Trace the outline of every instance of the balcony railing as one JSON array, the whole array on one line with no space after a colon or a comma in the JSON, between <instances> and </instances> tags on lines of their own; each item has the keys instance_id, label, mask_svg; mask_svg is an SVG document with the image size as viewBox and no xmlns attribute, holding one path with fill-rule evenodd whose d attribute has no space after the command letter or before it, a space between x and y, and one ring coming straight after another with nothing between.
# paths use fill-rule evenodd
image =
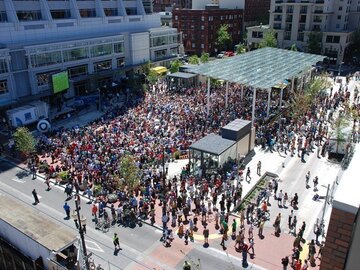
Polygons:
<instances>
[{"instance_id":1,"label":"balcony railing","mask_svg":"<svg viewBox=\"0 0 360 270\"><path fill-rule=\"evenodd\" d=\"M277 7L274 11L274 13L282 13L282 9L278 8Z\"/></svg>"},{"instance_id":2,"label":"balcony railing","mask_svg":"<svg viewBox=\"0 0 360 270\"><path fill-rule=\"evenodd\" d=\"M318 4L323 4L324 2L324 0L316 0L315 3Z\"/></svg>"},{"instance_id":3,"label":"balcony railing","mask_svg":"<svg viewBox=\"0 0 360 270\"><path fill-rule=\"evenodd\" d=\"M293 13L293 9L287 9L287 13Z\"/></svg>"},{"instance_id":4,"label":"balcony railing","mask_svg":"<svg viewBox=\"0 0 360 270\"><path fill-rule=\"evenodd\" d=\"M281 21L283 19L280 17L274 17L274 21Z\"/></svg>"},{"instance_id":5,"label":"balcony railing","mask_svg":"<svg viewBox=\"0 0 360 270\"><path fill-rule=\"evenodd\" d=\"M315 10L314 13L319 14L323 13L323 10Z\"/></svg>"},{"instance_id":6,"label":"balcony railing","mask_svg":"<svg viewBox=\"0 0 360 270\"><path fill-rule=\"evenodd\" d=\"M273 28L276 29L281 29L281 25L274 25Z\"/></svg>"},{"instance_id":7,"label":"balcony railing","mask_svg":"<svg viewBox=\"0 0 360 270\"><path fill-rule=\"evenodd\" d=\"M313 22L316 23L321 23L323 21L320 19L314 19Z\"/></svg>"},{"instance_id":8,"label":"balcony railing","mask_svg":"<svg viewBox=\"0 0 360 270\"><path fill-rule=\"evenodd\" d=\"M293 18L286 18L286 22L292 22Z\"/></svg>"}]
</instances>

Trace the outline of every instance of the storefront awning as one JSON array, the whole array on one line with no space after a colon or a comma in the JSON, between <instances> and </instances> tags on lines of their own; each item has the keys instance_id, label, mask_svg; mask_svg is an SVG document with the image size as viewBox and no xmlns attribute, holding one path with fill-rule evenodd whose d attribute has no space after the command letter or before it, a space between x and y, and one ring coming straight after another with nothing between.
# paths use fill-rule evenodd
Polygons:
<instances>
[{"instance_id":1,"label":"storefront awning","mask_svg":"<svg viewBox=\"0 0 360 270\"><path fill-rule=\"evenodd\" d=\"M162 66L158 66L158 67L151 68L152 71L154 71L159 75L165 74L169 71L168 70L167 68Z\"/></svg>"}]
</instances>

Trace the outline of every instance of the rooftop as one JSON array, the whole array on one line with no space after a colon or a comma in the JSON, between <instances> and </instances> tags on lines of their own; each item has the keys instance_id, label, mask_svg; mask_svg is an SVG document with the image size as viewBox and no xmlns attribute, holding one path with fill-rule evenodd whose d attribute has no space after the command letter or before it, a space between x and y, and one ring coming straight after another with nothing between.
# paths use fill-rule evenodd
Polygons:
<instances>
[{"instance_id":1,"label":"rooftop","mask_svg":"<svg viewBox=\"0 0 360 270\"><path fill-rule=\"evenodd\" d=\"M192 78L196 76L197 76L197 75L189 73L181 72L177 72L169 74L168 73L167 77L179 78L183 79L187 79Z\"/></svg>"},{"instance_id":2,"label":"rooftop","mask_svg":"<svg viewBox=\"0 0 360 270\"><path fill-rule=\"evenodd\" d=\"M75 234L71 231L53 222L38 212L25 205L19 203L5 195L0 194L0 205L9 205L12 207L2 207L0 214L0 220L2 220L14 227L22 233L28 236L41 245L52 251L59 252L71 244L77 239Z\"/></svg>"},{"instance_id":3,"label":"rooftop","mask_svg":"<svg viewBox=\"0 0 360 270\"><path fill-rule=\"evenodd\" d=\"M285 80L297 76L302 72L310 69L325 58L325 56L323 56L288 50L266 47L231 57L215 60L204 64L187 67L187 71L193 73L211 77L215 79L223 80L250 86L262 89L268 89L280 84Z\"/></svg>"},{"instance_id":4,"label":"rooftop","mask_svg":"<svg viewBox=\"0 0 360 270\"><path fill-rule=\"evenodd\" d=\"M225 129L234 131L238 131L245 127L245 126L250 125L251 125L251 121L246 120L242 119L235 119L235 120L226 125L227 126L222 127L222 129Z\"/></svg>"},{"instance_id":5,"label":"rooftop","mask_svg":"<svg viewBox=\"0 0 360 270\"><path fill-rule=\"evenodd\" d=\"M360 182L358 178L358 168L360 160L360 146L358 143L355 148L355 152L350 163L348 167L344 172L340 180L340 182L335 194L333 202L333 207L350 213L356 214L360 206L360 195L359 197Z\"/></svg>"},{"instance_id":6,"label":"rooftop","mask_svg":"<svg viewBox=\"0 0 360 270\"><path fill-rule=\"evenodd\" d=\"M216 155L220 155L229 148L236 143L236 141L225 139L218 135L213 133L211 133L198 141L194 143L190 146L190 150L191 149L197 150Z\"/></svg>"}]
</instances>

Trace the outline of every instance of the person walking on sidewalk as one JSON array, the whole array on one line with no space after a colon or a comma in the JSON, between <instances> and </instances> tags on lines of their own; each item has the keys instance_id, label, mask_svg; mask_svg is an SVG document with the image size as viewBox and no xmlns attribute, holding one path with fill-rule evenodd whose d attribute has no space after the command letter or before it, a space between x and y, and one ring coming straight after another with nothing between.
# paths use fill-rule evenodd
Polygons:
<instances>
[{"instance_id":1,"label":"person walking on sidewalk","mask_svg":"<svg viewBox=\"0 0 360 270\"><path fill-rule=\"evenodd\" d=\"M204 240L204 245L209 245L208 241L209 235L209 230L205 225L204 228L203 232Z\"/></svg>"},{"instance_id":2,"label":"person walking on sidewalk","mask_svg":"<svg viewBox=\"0 0 360 270\"><path fill-rule=\"evenodd\" d=\"M261 173L261 161L259 160L257 164L257 173L260 177Z\"/></svg>"},{"instance_id":3,"label":"person walking on sidewalk","mask_svg":"<svg viewBox=\"0 0 360 270\"><path fill-rule=\"evenodd\" d=\"M281 189L277 196L278 206L278 207L282 207L282 203L283 197L284 196L282 191Z\"/></svg>"},{"instance_id":4,"label":"person walking on sidewalk","mask_svg":"<svg viewBox=\"0 0 360 270\"><path fill-rule=\"evenodd\" d=\"M281 213L278 213L278 214L274 223L275 233L276 236L280 236L280 231L281 231L280 227L281 219Z\"/></svg>"},{"instance_id":5,"label":"person walking on sidewalk","mask_svg":"<svg viewBox=\"0 0 360 270\"><path fill-rule=\"evenodd\" d=\"M318 176L317 176L313 179L314 187L314 191L315 191L319 190L317 189L318 181Z\"/></svg>"},{"instance_id":6,"label":"person walking on sidewalk","mask_svg":"<svg viewBox=\"0 0 360 270\"><path fill-rule=\"evenodd\" d=\"M289 259L288 256L285 256L284 259L283 257L281 262L283 266L283 270L287 270L287 267L289 263Z\"/></svg>"},{"instance_id":7,"label":"person walking on sidewalk","mask_svg":"<svg viewBox=\"0 0 360 270\"><path fill-rule=\"evenodd\" d=\"M50 191L51 190L50 183L50 175L47 173L45 176L45 183L47 186L47 190L45 191Z\"/></svg>"},{"instance_id":8,"label":"person walking on sidewalk","mask_svg":"<svg viewBox=\"0 0 360 270\"><path fill-rule=\"evenodd\" d=\"M114 233L113 238L113 243L115 248L115 252L116 252L121 249L120 247L119 238L117 234L118 233Z\"/></svg>"},{"instance_id":9,"label":"person walking on sidewalk","mask_svg":"<svg viewBox=\"0 0 360 270\"><path fill-rule=\"evenodd\" d=\"M37 178L35 165L33 164L31 167L30 172L31 170L32 176L32 180L36 179Z\"/></svg>"},{"instance_id":10,"label":"person walking on sidewalk","mask_svg":"<svg viewBox=\"0 0 360 270\"><path fill-rule=\"evenodd\" d=\"M35 200L34 205L36 205L41 201L39 201L37 193L35 189L33 189L32 194L34 198L34 202Z\"/></svg>"},{"instance_id":11,"label":"person walking on sidewalk","mask_svg":"<svg viewBox=\"0 0 360 270\"><path fill-rule=\"evenodd\" d=\"M247 168L246 176L245 180L247 181L248 177L250 180L248 182L252 181L251 180L250 172L251 174L250 169L250 167Z\"/></svg>"},{"instance_id":12,"label":"person walking on sidewalk","mask_svg":"<svg viewBox=\"0 0 360 270\"><path fill-rule=\"evenodd\" d=\"M294 215L293 212L293 210L291 210L291 211L288 218L288 226L291 231L292 225L292 219Z\"/></svg>"},{"instance_id":13,"label":"person walking on sidewalk","mask_svg":"<svg viewBox=\"0 0 360 270\"><path fill-rule=\"evenodd\" d=\"M66 201L63 207L63 208L65 211L66 215L66 219L70 219L70 207L67 203Z\"/></svg>"},{"instance_id":14,"label":"person walking on sidewalk","mask_svg":"<svg viewBox=\"0 0 360 270\"><path fill-rule=\"evenodd\" d=\"M306 187L306 189L309 185L310 175L310 171L308 171L305 177Z\"/></svg>"}]
</instances>

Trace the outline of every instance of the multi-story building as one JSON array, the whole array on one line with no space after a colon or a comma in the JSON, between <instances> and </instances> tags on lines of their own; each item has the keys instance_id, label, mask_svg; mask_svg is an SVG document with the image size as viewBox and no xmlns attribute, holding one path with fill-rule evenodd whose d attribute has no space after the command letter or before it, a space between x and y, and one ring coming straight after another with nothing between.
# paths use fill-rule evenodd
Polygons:
<instances>
[{"instance_id":1,"label":"multi-story building","mask_svg":"<svg viewBox=\"0 0 360 270\"><path fill-rule=\"evenodd\" d=\"M228 30L232 38L232 42L233 46L240 42L242 35L243 9L222 9L217 6L211 6L213 5L205 7L205 9L177 9L173 10L173 27L177 28L179 32L183 32L183 42L185 53L200 55L203 51L212 54L216 54L219 50L216 45L217 36L217 32L221 25L226 24L230 27Z\"/></svg>"},{"instance_id":2,"label":"multi-story building","mask_svg":"<svg viewBox=\"0 0 360 270\"><path fill-rule=\"evenodd\" d=\"M192 1L193 0L154 0L153 2L153 6L154 12L170 11L174 8L184 8L191 9Z\"/></svg>"},{"instance_id":3,"label":"multi-story building","mask_svg":"<svg viewBox=\"0 0 360 270\"><path fill-rule=\"evenodd\" d=\"M319 37L321 48L321 53L328 56L339 64L343 61L347 54L349 45L351 44L353 31L360 27L360 1L347 0L271 0L269 27L277 33L278 47L285 48L291 47L294 43L301 50L308 51L308 44L309 36L313 33ZM253 27L248 30L248 42L254 45L263 32L268 30L266 27Z\"/></svg>"},{"instance_id":4,"label":"multi-story building","mask_svg":"<svg viewBox=\"0 0 360 270\"><path fill-rule=\"evenodd\" d=\"M159 14L147 14L144 7L143 2L152 2L137 0L119 0L111 1L89 0L84 1L68 0L54 0L50 1L40 0L27 1L21 0L0 1L0 107L3 109L20 105L35 99L42 99L50 104L62 94L62 101L86 94L123 77L135 67L150 60L154 62L170 59L176 55L180 40L176 29L161 26ZM67 71L69 79L69 88L65 93L55 94L51 81L52 75L62 71Z\"/></svg>"}]
</instances>

